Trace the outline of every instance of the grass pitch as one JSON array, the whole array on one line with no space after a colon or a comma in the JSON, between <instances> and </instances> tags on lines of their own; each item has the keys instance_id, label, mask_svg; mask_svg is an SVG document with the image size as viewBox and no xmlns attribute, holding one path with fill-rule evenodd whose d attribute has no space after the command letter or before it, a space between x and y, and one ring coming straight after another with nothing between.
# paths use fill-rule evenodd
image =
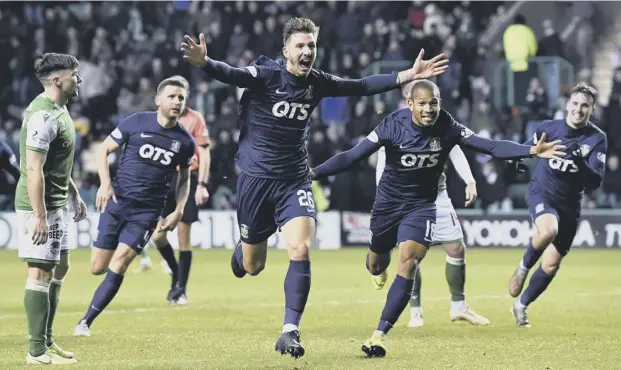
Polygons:
<instances>
[{"instance_id":1,"label":"grass pitch","mask_svg":"<svg viewBox=\"0 0 621 370\"><path fill-rule=\"evenodd\" d=\"M191 304L185 307L169 306L165 299L170 278L161 271L158 252L151 251L155 268L144 274L133 273L131 268L118 295L91 328L92 337L78 338L71 336L73 328L86 309L95 289L103 278L89 275L89 250L72 251L72 266L63 288L56 326L57 342L67 349L75 351L80 363L70 368L104 369L413 369L621 369L621 250L572 250L548 291L529 309L532 329L516 328L509 311L512 300L507 293L508 280L521 255L522 250L468 250L467 303L492 321L492 326L481 327L449 322L450 297L444 275L444 252L433 248L422 265L423 281L422 298L426 327L415 329L405 327L409 318L407 309L389 335L387 357L383 359L366 359L360 349L362 341L372 334L379 318L387 290L374 291L364 264L365 248L334 251L312 251L312 293L300 328L307 355L297 361L274 352L273 346L280 333L284 308L283 280L289 263L285 251L269 250L268 267L257 277L235 278L230 271L228 250L195 250L188 293ZM22 368L26 358L27 332L23 303L26 270L16 251L0 251L0 286L4 297L0 301L0 369Z\"/></svg>"}]
</instances>

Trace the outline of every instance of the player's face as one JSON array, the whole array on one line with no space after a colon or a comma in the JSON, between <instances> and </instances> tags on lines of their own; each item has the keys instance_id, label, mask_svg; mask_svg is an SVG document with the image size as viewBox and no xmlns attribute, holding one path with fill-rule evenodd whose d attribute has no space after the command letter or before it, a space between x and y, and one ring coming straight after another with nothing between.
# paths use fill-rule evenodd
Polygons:
<instances>
[{"instance_id":1,"label":"player's face","mask_svg":"<svg viewBox=\"0 0 621 370\"><path fill-rule=\"evenodd\" d=\"M155 101L159 112L165 117L169 119L174 119L179 117L185 108L187 94L185 89L178 86L169 85L164 87L162 91L157 95Z\"/></svg>"},{"instance_id":2,"label":"player's face","mask_svg":"<svg viewBox=\"0 0 621 370\"><path fill-rule=\"evenodd\" d=\"M291 68L290 72L299 77L306 76L311 70L316 58L316 36L310 33L294 33L289 39L283 49L283 54L290 64Z\"/></svg>"},{"instance_id":3,"label":"player's face","mask_svg":"<svg viewBox=\"0 0 621 370\"><path fill-rule=\"evenodd\" d=\"M79 93L79 85L81 84L82 80L78 73L77 69L62 71L58 76L54 78L56 86L57 86L65 97L70 98L77 97Z\"/></svg>"},{"instance_id":4,"label":"player's face","mask_svg":"<svg viewBox=\"0 0 621 370\"><path fill-rule=\"evenodd\" d=\"M586 125L590 118L594 110L594 103L592 99L588 96L582 93L574 93L570 98L568 102L566 107L567 111L567 118L570 123L577 127L582 127Z\"/></svg>"},{"instance_id":5,"label":"player's face","mask_svg":"<svg viewBox=\"0 0 621 370\"><path fill-rule=\"evenodd\" d=\"M417 88L412 92L412 96L407 101L409 107L412 112L412 118L414 122L422 126L432 126L438 118L440 109L440 101L439 97L435 95L432 89L424 88Z\"/></svg>"}]
</instances>

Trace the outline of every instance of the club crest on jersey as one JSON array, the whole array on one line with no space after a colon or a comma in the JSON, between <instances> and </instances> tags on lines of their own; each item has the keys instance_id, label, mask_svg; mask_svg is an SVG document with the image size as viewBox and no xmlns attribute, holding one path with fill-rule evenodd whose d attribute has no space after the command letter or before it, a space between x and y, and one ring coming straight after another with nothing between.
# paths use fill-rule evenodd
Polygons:
<instances>
[{"instance_id":1,"label":"club crest on jersey","mask_svg":"<svg viewBox=\"0 0 621 370\"><path fill-rule=\"evenodd\" d=\"M591 148L589 145L583 144L585 145L581 145L579 149L580 153L580 154L582 157L586 157L589 155Z\"/></svg>"},{"instance_id":2,"label":"club crest on jersey","mask_svg":"<svg viewBox=\"0 0 621 370\"><path fill-rule=\"evenodd\" d=\"M176 153L179 153L180 147L181 145L179 141L173 140L171 146L170 150Z\"/></svg>"},{"instance_id":3,"label":"club crest on jersey","mask_svg":"<svg viewBox=\"0 0 621 370\"><path fill-rule=\"evenodd\" d=\"M304 96L304 99L309 100L313 99L313 94L314 86L312 85L310 85L307 89Z\"/></svg>"},{"instance_id":4,"label":"club crest on jersey","mask_svg":"<svg viewBox=\"0 0 621 370\"><path fill-rule=\"evenodd\" d=\"M243 224L241 224L240 227L240 231L241 237L246 238L248 238L249 233L249 229L247 225Z\"/></svg>"},{"instance_id":5,"label":"club crest on jersey","mask_svg":"<svg viewBox=\"0 0 621 370\"><path fill-rule=\"evenodd\" d=\"M442 150L440 138L431 138L429 142L430 150L434 152L440 151Z\"/></svg>"}]
</instances>

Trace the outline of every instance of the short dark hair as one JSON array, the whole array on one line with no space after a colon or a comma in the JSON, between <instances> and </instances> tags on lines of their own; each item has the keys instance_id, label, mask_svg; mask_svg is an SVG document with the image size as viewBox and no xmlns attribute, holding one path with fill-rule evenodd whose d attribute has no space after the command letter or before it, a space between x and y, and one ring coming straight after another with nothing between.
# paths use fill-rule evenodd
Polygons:
<instances>
[{"instance_id":1,"label":"short dark hair","mask_svg":"<svg viewBox=\"0 0 621 370\"><path fill-rule=\"evenodd\" d=\"M47 53L45 54L40 54L36 56L34 66L37 78L41 80L51 73L54 72L64 70L74 70L79 66L79 62L74 56L66 54L52 53Z\"/></svg>"},{"instance_id":2,"label":"short dark hair","mask_svg":"<svg viewBox=\"0 0 621 370\"><path fill-rule=\"evenodd\" d=\"M160 94L165 87L170 86L175 86L183 88L186 92L187 94L187 85L186 87L187 80L186 83L185 83L177 78L177 76L173 77L167 78L160 82L157 88L157 94Z\"/></svg>"},{"instance_id":3,"label":"short dark hair","mask_svg":"<svg viewBox=\"0 0 621 370\"><path fill-rule=\"evenodd\" d=\"M421 88L425 88L431 90L434 94L435 95L440 96L440 92L438 87L436 84L429 80L425 79L420 79L422 80L416 80L411 82L411 85L409 89L409 99L412 99L413 94L416 89Z\"/></svg>"},{"instance_id":4,"label":"short dark hair","mask_svg":"<svg viewBox=\"0 0 621 370\"><path fill-rule=\"evenodd\" d=\"M573 96L575 94L583 94L588 97L592 97L591 98L593 102L593 105L595 105L597 98L597 94L598 96L597 90L593 87L584 83L579 83L579 84L572 88L571 93L570 91L570 96Z\"/></svg>"},{"instance_id":5,"label":"short dark hair","mask_svg":"<svg viewBox=\"0 0 621 370\"><path fill-rule=\"evenodd\" d=\"M311 19L305 18L293 17L284 25L282 37L283 37L283 43L286 44L289 40L292 35L296 33L312 33L316 38L319 32L319 27L317 27Z\"/></svg>"}]
</instances>

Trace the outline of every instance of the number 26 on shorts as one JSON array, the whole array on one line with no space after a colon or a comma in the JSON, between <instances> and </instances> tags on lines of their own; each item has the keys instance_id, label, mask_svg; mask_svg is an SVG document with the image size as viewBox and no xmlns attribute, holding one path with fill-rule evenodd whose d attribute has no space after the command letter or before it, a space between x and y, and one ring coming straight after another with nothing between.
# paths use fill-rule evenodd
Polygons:
<instances>
[{"instance_id":1,"label":"number 26 on shorts","mask_svg":"<svg viewBox=\"0 0 621 370\"><path fill-rule=\"evenodd\" d=\"M301 207L306 207L310 209L314 209L315 207L313 195L312 191L307 191L301 189L297 191L298 200Z\"/></svg>"}]
</instances>

